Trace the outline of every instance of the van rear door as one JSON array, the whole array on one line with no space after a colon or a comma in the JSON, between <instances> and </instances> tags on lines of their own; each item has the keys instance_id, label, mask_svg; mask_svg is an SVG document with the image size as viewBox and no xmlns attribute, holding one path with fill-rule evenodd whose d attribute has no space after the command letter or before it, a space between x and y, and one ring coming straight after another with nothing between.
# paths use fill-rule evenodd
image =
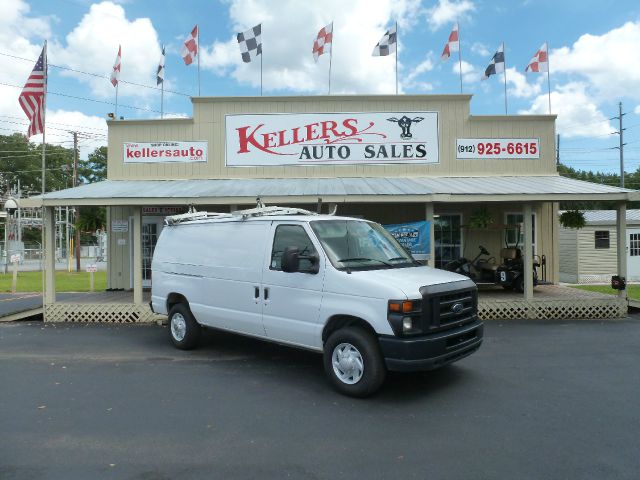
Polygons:
<instances>
[{"instance_id":1,"label":"van rear door","mask_svg":"<svg viewBox=\"0 0 640 480\"><path fill-rule=\"evenodd\" d=\"M280 341L315 348L321 347L317 326L322 298L323 284L325 269L325 257L314 237L307 229L309 225L302 223L284 223L272 222L271 231L272 240L266 253L262 281L263 305L263 324L268 337ZM284 249L292 246L298 247L301 255L318 254L319 270L315 273L311 272L311 260L300 260L301 272L283 272L281 268L281 259Z\"/></svg>"}]
</instances>

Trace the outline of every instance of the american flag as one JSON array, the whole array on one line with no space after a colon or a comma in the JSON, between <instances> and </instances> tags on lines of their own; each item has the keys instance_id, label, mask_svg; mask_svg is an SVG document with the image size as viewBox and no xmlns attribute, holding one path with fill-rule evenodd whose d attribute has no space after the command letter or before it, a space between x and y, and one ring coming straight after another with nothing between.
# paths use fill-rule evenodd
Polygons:
<instances>
[{"instance_id":1,"label":"american flag","mask_svg":"<svg viewBox=\"0 0 640 480\"><path fill-rule=\"evenodd\" d=\"M458 24L456 23L453 27L447 42L445 45L441 58L443 61L449 59L451 52L455 52L459 51L460 46L459 41Z\"/></svg>"},{"instance_id":2,"label":"american flag","mask_svg":"<svg viewBox=\"0 0 640 480\"><path fill-rule=\"evenodd\" d=\"M527 72L549 72L548 53L548 49L546 41L535 54L528 65L525 70Z\"/></svg>"},{"instance_id":3,"label":"american flag","mask_svg":"<svg viewBox=\"0 0 640 480\"><path fill-rule=\"evenodd\" d=\"M118 53L111 73L110 80L113 86L117 87L121 70L121 46L119 45Z\"/></svg>"},{"instance_id":4,"label":"american flag","mask_svg":"<svg viewBox=\"0 0 640 480\"><path fill-rule=\"evenodd\" d=\"M30 121L28 132L28 137L44 132L44 121L46 93L47 57L46 56L46 42L42 52L21 93L19 97L19 103Z\"/></svg>"},{"instance_id":5,"label":"american flag","mask_svg":"<svg viewBox=\"0 0 640 480\"><path fill-rule=\"evenodd\" d=\"M198 54L198 47L199 49L198 40L198 25L196 25L190 34L185 41L181 54L185 64L190 65Z\"/></svg>"},{"instance_id":6,"label":"american flag","mask_svg":"<svg viewBox=\"0 0 640 480\"><path fill-rule=\"evenodd\" d=\"M317 37L314 42L312 52L316 63L318 60L319 56L327 52L331 52L333 22L328 25L322 28L318 33Z\"/></svg>"}]
</instances>

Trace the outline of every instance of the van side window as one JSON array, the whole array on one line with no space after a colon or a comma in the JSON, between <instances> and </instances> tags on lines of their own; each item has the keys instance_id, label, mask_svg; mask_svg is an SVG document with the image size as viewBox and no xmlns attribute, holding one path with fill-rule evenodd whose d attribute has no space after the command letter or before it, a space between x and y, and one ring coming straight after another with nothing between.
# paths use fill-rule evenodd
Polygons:
<instances>
[{"instance_id":1,"label":"van side window","mask_svg":"<svg viewBox=\"0 0 640 480\"><path fill-rule=\"evenodd\" d=\"M309 255L315 253L316 251L309 237L303 227L299 225L279 225L276 229L274 239L273 247L271 255L270 269L275 270L281 270L281 261L285 248L293 246L298 247L300 255ZM302 271L311 269L312 265L311 261L307 259L300 259L300 270Z\"/></svg>"}]
</instances>

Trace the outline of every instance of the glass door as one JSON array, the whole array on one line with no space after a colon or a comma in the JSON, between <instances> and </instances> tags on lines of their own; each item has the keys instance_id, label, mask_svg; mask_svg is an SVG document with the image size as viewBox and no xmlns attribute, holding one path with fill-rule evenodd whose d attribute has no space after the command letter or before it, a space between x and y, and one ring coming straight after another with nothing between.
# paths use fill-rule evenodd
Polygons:
<instances>
[{"instance_id":1,"label":"glass door","mask_svg":"<svg viewBox=\"0 0 640 480\"><path fill-rule=\"evenodd\" d=\"M153 254L156 246L159 234L162 229L163 223L162 218L154 217L143 217L142 226L142 281L143 287L151 287L151 266Z\"/></svg>"}]
</instances>

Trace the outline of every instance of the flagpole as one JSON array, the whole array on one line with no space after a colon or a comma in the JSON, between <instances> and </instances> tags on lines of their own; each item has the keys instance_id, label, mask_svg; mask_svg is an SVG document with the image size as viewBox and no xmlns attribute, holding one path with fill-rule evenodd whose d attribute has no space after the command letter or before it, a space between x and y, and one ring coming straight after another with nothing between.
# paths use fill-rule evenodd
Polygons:
<instances>
[{"instance_id":1,"label":"flagpole","mask_svg":"<svg viewBox=\"0 0 640 480\"><path fill-rule=\"evenodd\" d=\"M260 58L260 94L262 97L263 93L263 61L262 59L263 55L261 51Z\"/></svg>"},{"instance_id":2,"label":"flagpole","mask_svg":"<svg viewBox=\"0 0 640 480\"><path fill-rule=\"evenodd\" d=\"M42 294L43 308L45 305L46 294L45 290L46 286L45 274L46 270L45 251L45 214L44 197L46 188L45 184L46 178L46 143L45 139L46 125L46 99L48 83L48 69L47 46L47 42L45 39L44 46L44 57L43 61L44 79L43 104L42 121L43 130L42 131L43 136L42 141L42 218L41 241L42 276ZM49 255L53 255L53 252L49 252Z\"/></svg>"},{"instance_id":3,"label":"flagpole","mask_svg":"<svg viewBox=\"0 0 640 480\"><path fill-rule=\"evenodd\" d=\"M399 41L397 21L395 22L396 38L396 51L395 66L396 86L396 96L398 93L398 65L399 45Z\"/></svg>"},{"instance_id":4,"label":"flagpole","mask_svg":"<svg viewBox=\"0 0 640 480\"><path fill-rule=\"evenodd\" d=\"M333 40L334 36L333 31L334 33L333 25L333 21L332 23L332 29L331 27L332 32L331 45L330 55L329 74L329 82L328 93L330 96L331 92L331 75L332 65L333 45Z\"/></svg>"},{"instance_id":5,"label":"flagpole","mask_svg":"<svg viewBox=\"0 0 640 480\"><path fill-rule=\"evenodd\" d=\"M459 60L459 64L460 84L460 92L462 95L463 91L462 68L461 63L461 40L459 27L459 23L457 21L458 38L458 42Z\"/></svg>"},{"instance_id":6,"label":"flagpole","mask_svg":"<svg viewBox=\"0 0 640 480\"><path fill-rule=\"evenodd\" d=\"M161 84L161 120L163 117L163 105L164 87L164 79L163 82Z\"/></svg>"},{"instance_id":7,"label":"flagpole","mask_svg":"<svg viewBox=\"0 0 640 480\"><path fill-rule=\"evenodd\" d=\"M549 110L549 114L551 114L551 106L550 85L550 61L549 48L549 44L547 41L546 45L547 55L547 70L548 90L548 96Z\"/></svg>"},{"instance_id":8,"label":"flagpole","mask_svg":"<svg viewBox=\"0 0 640 480\"><path fill-rule=\"evenodd\" d=\"M116 86L115 106L115 118L117 121L118 117L118 93L119 81L117 81Z\"/></svg>"},{"instance_id":9,"label":"flagpole","mask_svg":"<svg viewBox=\"0 0 640 480\"><path fill-rule=\"evenodd\" d=\"M201 96L200 72L200 45L199 36L200 30L198 24L197 29L197 64L198 86L198 96Z\"/></svg>"},{"instance_id":10,"label":"flagpole","mask_svg":"<svg viewBox=\"0 0 640 480\"><path fill-rule=\"evenodd\" d=\"M503 51L504 69L503 67L504 79L504 84L505 104L505 115L508 115L507 100L507 92L506 71L506 62L505 45L503 41L502 45Z\"/></svg>"}]
</instances>

